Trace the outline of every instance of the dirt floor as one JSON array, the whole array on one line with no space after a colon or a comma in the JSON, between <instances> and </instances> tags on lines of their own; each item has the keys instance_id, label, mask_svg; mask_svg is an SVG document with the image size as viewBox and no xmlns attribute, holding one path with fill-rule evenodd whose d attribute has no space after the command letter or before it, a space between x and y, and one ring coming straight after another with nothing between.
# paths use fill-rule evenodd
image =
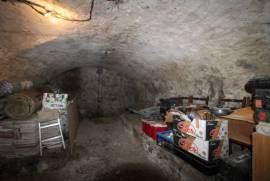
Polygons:
<instances>
[{"instance_id":1,"label":"dirt floor","mask_svg":"<svg viewBox=\"0 0 270 181\"><path fill-rule=\"evenodd\" d=\"M66 152L60 150L56 152L46 153L44 157L36 157L29 159L25 159L20 161L16 160L7 167L6 165L0 167L2 170L0 180L11 181L102 181L122 181L127 180L131 181L135 180L156 181L185 180L189 181L204 180L212 180L212 178L204 175L182 160L178 158L156 145L156 143L142 134L140 119L133 115L123 115L118 117L87 119L81 121L79 127L75 145L72 155Z\"/></svg>"}]
</instances>

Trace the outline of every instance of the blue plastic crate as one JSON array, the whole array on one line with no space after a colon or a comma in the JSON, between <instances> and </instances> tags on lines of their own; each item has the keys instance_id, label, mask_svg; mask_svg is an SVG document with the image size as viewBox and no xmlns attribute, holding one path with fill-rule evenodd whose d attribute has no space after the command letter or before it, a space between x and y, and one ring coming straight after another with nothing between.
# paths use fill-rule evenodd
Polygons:
<instances>
[{"instance_id":1,"label":"blue plastic crate","mask_svg":"<svg viewBox=\"0 0 270 181\"><path fill-rule=\"evenodd\" d=\"M170 144L174 144L173 134L172 130L167 130L169 131L159 132L157 134L157 142L166 142Z\"/></svg>"}]
</instances>

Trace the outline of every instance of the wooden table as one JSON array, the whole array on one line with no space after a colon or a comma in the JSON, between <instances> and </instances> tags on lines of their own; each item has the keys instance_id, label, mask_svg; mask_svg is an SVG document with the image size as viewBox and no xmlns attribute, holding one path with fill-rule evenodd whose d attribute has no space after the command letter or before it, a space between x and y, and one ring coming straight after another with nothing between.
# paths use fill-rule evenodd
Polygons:
<instances>
[{"instance_id":1,"label":"wooden table","mask_svg":"<svg viewBox=\"0 0 270 181\"><path fill-rule=\"evenodd\" d=\"M228 134L230 141L232 141L239 144L247 146L251 146L252 144L252 133L254 132L256 123L255 124L254 115L254 111L250 108L252 107L245 107L247 108L243 108L235 110L232 114L225 116L220 116L219 119L224 119L228 120Z\"/></svg>"}]
</instances>

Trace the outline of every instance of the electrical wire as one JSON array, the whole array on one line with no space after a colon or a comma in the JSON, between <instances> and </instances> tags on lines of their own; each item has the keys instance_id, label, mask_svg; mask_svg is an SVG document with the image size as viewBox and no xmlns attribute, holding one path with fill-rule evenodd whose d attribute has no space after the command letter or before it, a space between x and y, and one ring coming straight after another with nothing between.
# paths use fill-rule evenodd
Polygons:
<instances>
[{"instance_id":1,"label":"electrical wire","mask_svg":"<svg viewBox=\"0 0 270 181\"><path fill-rule=\"evenodd\" d=\"M54 10L50 10L46 8L47 7L40 4L27 0L16 0L17 2L22 3L32 8L34 11L43 16L45 16L49 15L53 17L67 21L79 22L83 22L90 21L92 18L92 14L94 6L94 4L95 0L91 0L90 3L89 17L84 19L82 19L70 18L63 15ZM7 1L11 1L9 0L4 0Z\"/></svg>"}]
</instances>

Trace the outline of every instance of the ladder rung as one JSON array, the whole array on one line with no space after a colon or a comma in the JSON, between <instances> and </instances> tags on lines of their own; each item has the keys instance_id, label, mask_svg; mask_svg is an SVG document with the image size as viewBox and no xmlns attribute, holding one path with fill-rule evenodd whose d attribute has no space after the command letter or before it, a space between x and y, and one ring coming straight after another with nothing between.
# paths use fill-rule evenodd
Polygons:
<instances>
[{"instance_id":1,"label":"ladder rung","mask_svg":"<svg viewBox=\"0 0 270 181\"><path fill-rule=\"evenodd\" d=\"M42 147L48 147L52 146L61 145L63 144L62 140L57 142L51 143L47 143L46 145L42 145Z\"/></svg>"},{"instance_id":2,"label":"ladder rung","mask_svg":"<svg viewBox=\"0 0 270 181\"><path fill-rule=\"evenodd\" d=\"M45 142L49 141L63 137L61 136L57 136L55 137L49 138L42 140L41 141L41 142Z\"/></svg>"},{"instance_id":3,"label":"ladder rung","mask_svg":"<svg viewBox=\"0 0 270 181\"><path fill-rule=\"evenodd\" d=\"M56 123L52 124L43 126L40 126L41 129L48 128L49 127L58 126L59 124L60 123Z\"/></svg>"},{"instance_id":4,"label":"ladder rung","mask_svg":"<svg viewBox=\"0 0 270 181\"><path fill-rule=\"evenodd\" d=\"M61 144L65 150L65 143L62 132L60 119L58 118L57 120L53 120L45 122L39 122L39 131L40 149L40 154L42 157L42 151L43 147L52 148L53 148ZM55 127L53 126L59 126L59 129L60 135L58 134L59 136L50 137L45 139L42 139L42 129L51 127Z\"/></svg>"}]
</instances>

